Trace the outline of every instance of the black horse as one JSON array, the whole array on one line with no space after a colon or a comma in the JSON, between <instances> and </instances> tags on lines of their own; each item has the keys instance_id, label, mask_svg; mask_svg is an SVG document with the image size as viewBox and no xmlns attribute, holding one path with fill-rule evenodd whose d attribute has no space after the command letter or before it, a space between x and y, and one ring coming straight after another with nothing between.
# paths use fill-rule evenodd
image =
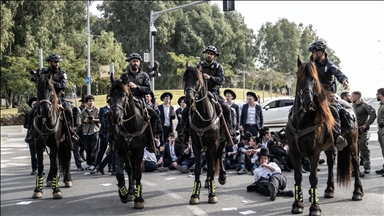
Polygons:
<instances>
[{"instance_id":1,"label":"black horse","mask_svg":"<svg viewBox=\"0 0 384 216\"><path fill-rule=\"evenodd\" d=\"M219 183L223 185L226 183L226 173L224 167L222 158L225 145L225 140L220 138L225 137L221 119L222 111L217 112L217 105L210 99L200 71L198 67L190 66L188 62L183 77L186 104L190 107L189 115L190 133L193 145L192 145L195 158L195 181L192 195L189 203L192 205L199 204L200 200L199 199L201 184L200 180L201 168L200 159L202 150L206 151L205 155L208 167L207 178L208 189L209 193L208 200L209 203L217 203L218 201L215 191L214 176L216 172L220 169L219 178Z\"/></svg>"},{"instance_id":2,"label":"black horse","mask_svg":"<svg viewBox=\"0 0 384 216\"><path fill-rule=\"evenodd\" d=\"M34 146L37 153L38 165L38 173L36 177L36 186L32 198L41 198L43 194L43 152L46 147L48 147L47 152L50 158L50 170L47 179L47 184L52 187L54 199L60 199L63 197L59 187L59 180L58 169L63 172L65 187L72 187L72 179L69 171L70 167L72 144L69 138L69 131L65 130L66 120L64 113L59 106L59 102L50 75L41 74L38 79L36 85L38 102L36 103L37 108L33 118L32 119L32 133L34 140Z\"/></svg>"},{"instance_id":3,"label":"black horse","mask_svg":"<svg viewBox=\"0 0 384 216\"><path fill-rule=\"evenodd\" d=\"M295 200L292 206L292 213L296 214L302 213L304 208L303 195L301 184L302 180L301 165L301 157L308 157L311 165L311 169L309 178L311 186L309 191L311 204L310 211L310 215L320 215L321 213L317 188L318 179L317 174L317 170L320 152L325 151L327 157L328 171L328 177L327 186L324 196L326 198L332 198L334 193L333 167L335 159L333 152L333 138L332 131L336 123L329 106L329 97L322 87L317 74L316 66L312 62L306 63L302 63L298 57L298 69L297 74L296 97L286 128L286 136L289 147L289 154L295 170L294 176L295 180ZM340 185L346 186L350 183L351 173L351 163L353 164L354 172L359 173L358 155L357 130L343 134L348 142L348 146L338 152L337 171L337 179ZM355 200L361 200L364 194L358 173L355 177L355 188L352 199Z\"/></svg>"},{"instance_id":4,"label":"black horse","mask_svg":"<svg viewBox=\"0 0 384 216\"><path fill-rule=\"evenodd\" d=\"M114 142L115 158L117 166L116 177L118 184L118 191L121 202L125 203L134 200L134 208L139 209L144 208L144 200L142 197L142 187L141 180L142 176L141 165L145 147L150 145L150 138L149 121L145 116L143 109L136 107L135 100L129 88L124 85L120 79L114 80L112 73L111 75L111 81L112 85L109 93L111 101L111 107L113 127L113 132L115 137ZM123 171L124 167L128 175L129 184L128 191L125 185L125 180Z\"/></svg>"}]
</instances>

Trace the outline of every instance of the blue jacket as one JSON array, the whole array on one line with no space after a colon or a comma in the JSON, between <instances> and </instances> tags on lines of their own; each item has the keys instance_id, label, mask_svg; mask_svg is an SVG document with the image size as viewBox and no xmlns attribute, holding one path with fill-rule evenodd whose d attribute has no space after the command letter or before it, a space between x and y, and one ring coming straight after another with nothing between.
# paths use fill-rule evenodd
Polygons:
<instances>
[{"instance_id":1,"label":"blue jacket","mask_svg":"<svg viewBox=\"0 0 384 216\"><path fill-rule=\"evenodd\" d=\"M255 116L256 120L255 121L258 128L259 131L263 126L263 118L262 109L260 105L256 103L256 111ZM249 104L244 104L242 110L241 109L240 126L244 127L246 123L248 112L248 110Z\"/></svg>"}]
</instances>

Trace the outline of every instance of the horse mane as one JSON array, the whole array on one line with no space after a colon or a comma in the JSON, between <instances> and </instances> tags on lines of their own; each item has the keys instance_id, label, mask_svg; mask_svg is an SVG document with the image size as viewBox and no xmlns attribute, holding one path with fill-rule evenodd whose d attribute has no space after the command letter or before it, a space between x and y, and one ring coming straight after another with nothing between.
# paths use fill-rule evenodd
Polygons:
<instances>
[{"instance_id":1,"label":"horse mane","mask_svg":"<svg viewBox=\"0 0 384 216\"><path fill-rule=\"evenodd\" d=\"M111 88L110 89L109 94L112 98L113 94L111 93L115 90L121 91L127 94L129 99L129 103L131 103L132 107L136 106L133 104L133 96L129 88L126 87L126 85L124 85L121 79L116 79L112 84Z\"/></svg>"},{"instance_id":2,"label":"horse mane","mask_svg":"<svg viewBox=\"0 0 384 216\"><path fill-rule=\"evenodd\" d=\"M36 88L39 92L39 89L46 89L48 88L52 90L53 98L52 102L51 100L53 110L56 111L58 111L58 99L53 83L51 79L51 75L43 74L42 73L37 81L36 86Z\"/></svg>"},{"instance_id":3,"label":"horse mane","mask_svg":"<svg viewBox=\"0 0 384 216\"><path fill-rule=\"evenodd\" d=\"M188 66L183 76L183 84L185 87L185 80L188 80L193 78L190 76L194 75L202 86L202 91L206 91L206 87L205 87L203 78L200 71L199 67L195 66Z\"/></svg>"},{"instance_id":4,"label":"horse mane","mask_svg":"<svg viewBox=\"0 0 384 216\"><path fill-rule=\"evenodd\" d=\"M303 81L304 81L307 76L311 77L315 83L314 87L314 91L315 95L314 100L319 115L316 115L315 122L316 124L321 122L321 121L325 120L324 123L326 127L328 132L331 132L334 127L336 123L336 122L333 116L329 107L330 104L328 100L327 95L322 86L320 81L319 80L318 74L316 66L313 62L310 62L306 63L302 63L302 65L298 68L297 75L298 80Z\"/></svg>"}]
</instances>

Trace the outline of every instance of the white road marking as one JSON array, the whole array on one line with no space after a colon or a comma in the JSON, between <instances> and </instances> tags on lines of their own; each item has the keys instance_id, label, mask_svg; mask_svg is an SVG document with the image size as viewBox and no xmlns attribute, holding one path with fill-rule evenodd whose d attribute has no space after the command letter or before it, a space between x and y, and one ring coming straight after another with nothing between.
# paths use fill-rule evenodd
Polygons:
<instances>
[{"instance_id":1,"label":"white road marking","mask_svg":"<svg viewBox=\"0 0 384 216\"><path fill-rule=\"evenodd\" d=\"M200 208L196 206L195 206L187 205L189 206L185 206L195 215L208 215L207 213Z\"/></svg>"},{"instance_id":2,"label":"white road marking","mask_svg":"<svg viewBox=\"0 0 384 216\"><path fill-rule=\"evenodd\" d=\"M20 156L18 157L14 157L10 159L20 160L18 159L23 159L32 158L29 156Z\"/></svg>"},{"instance_id":3,"label":"white road marking","mask_svg":"<svg viewBox=\"0 0 384 216\"><path fill-rule=\"evenodd\" d=\"M13 152L1 152L1 155L10 154L15 153Z\"/></svg>"}]
</instances>

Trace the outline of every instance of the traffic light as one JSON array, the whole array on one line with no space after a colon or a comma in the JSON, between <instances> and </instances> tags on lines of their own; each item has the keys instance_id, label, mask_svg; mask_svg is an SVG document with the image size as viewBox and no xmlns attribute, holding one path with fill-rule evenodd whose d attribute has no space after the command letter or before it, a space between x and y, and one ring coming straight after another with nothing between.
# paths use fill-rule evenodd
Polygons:
<instances>
[{"instance_id":1,"label":"traffic light","mask_svg":"<svg viewBox=\"0 0 384 216\"><path fill-rule=\"evenodd\" d=\"M235 0L223 0L223 11L231 11L235 10Z\"/></svg>"}]
</instances>

